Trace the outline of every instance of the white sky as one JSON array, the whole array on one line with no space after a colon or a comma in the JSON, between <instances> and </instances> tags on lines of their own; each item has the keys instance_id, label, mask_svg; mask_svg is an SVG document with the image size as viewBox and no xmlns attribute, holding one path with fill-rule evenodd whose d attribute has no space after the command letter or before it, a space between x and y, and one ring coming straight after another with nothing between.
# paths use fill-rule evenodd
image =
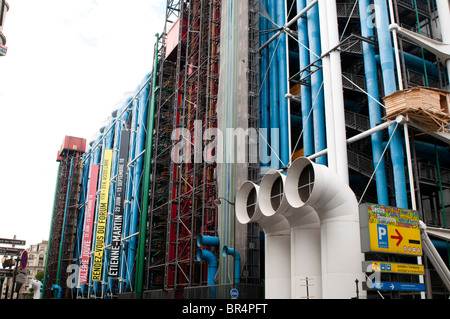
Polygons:
<instances>
[{"instance_id":1,"label":"white sky","mask_svg":"<svg viewBox=\"0 0 450 319\"><path fill-rule=\"evenodd\" d=\"M66 135L85 138L89 141L112 111L113 107L127 92L134 91L148 72L152 70L152 63L156 34L163 32L166 0L40 0L7 0L11 8L6 17L3 32L7 38L8 54L0 58L0 238L11 238L15 235L20 239L26 240L26 247L48 239L52 212L57 171L56 155Z\"/></svg>"}]
</instances>

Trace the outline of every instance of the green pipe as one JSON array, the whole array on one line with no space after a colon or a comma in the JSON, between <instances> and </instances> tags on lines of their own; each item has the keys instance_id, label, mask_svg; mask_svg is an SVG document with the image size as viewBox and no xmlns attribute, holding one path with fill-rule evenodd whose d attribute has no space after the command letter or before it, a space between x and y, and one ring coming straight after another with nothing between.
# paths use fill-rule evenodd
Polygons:
<instances>
[{"instance_id":1,"label":"green pipe","mask_svg":"<svg viewBox=\"0 0 450 319\"><path fill-rule=\"evenodd\" d=\"M56 196L58 188L58 183L61 170L61 162L58 167L58 171L55 186L54 195L54 199L52 217L50 225L50 228L48 240L48 247L46 253L46 259L44 260L48 261L48 257L50 249L51 236L53 228L53 221L55 214L56 209L55 208L56 200ZM43 299L45 285L47 272L47 268L50 266L47 264L44 270L43 284L42 286L41 299Z\"/></svg>"},{"instance_id":2,"label":"green pipe","mask_svg":"<svg viewBox=\"0 0 450 319\"><path fill-rule=\"evenodd\" d=\"M69 172L69 176L66 195L66 201L65 205L63 223L62 227L60 244L58 258L57 270L55 284L59 286L61 261L63 248L64 234L66 221L68 205L69 203L69 198L71 183L71 181L73 166L74 157L72 157ZM58 293L55 289L54 297L56 298Z\"/></svg>"},{"instance_id":3,"label":"green pipe","mask_svg":"<svg viewBox=\"0 0 450 319\"><path fill-rule=\"evenodd\" d=\"M159 88L156 87L156 82L158 54L159 34L156 34L156 40L154 56L152 95L149 108L147 126L147 133L144 164L142 188L142 200L141 209L142 215L140 220L139 231L135 278L136 278L136 295L137 299L142 299L143 286L144 268L145 249L148 208L148 196L150 181L150 175L152 155L154 122L155 112L156 92Z\"/></svg>"},{"instance_id":4,"label":"green pipe","mask_svg":"<svg viewBox=\"0 0 450 319\"><path fill-rule=\"evenodd\" d=\"M426 66L426 62L425 58L424 51L423 47L421 47L422 61L423 59L424 73L425 77L426 87L429 87L427 70ZM415 11L417 26L419 36L421 33L420 22L418 12L417 4L416 0L414 0Z\"/></svg>"}]
</instances>

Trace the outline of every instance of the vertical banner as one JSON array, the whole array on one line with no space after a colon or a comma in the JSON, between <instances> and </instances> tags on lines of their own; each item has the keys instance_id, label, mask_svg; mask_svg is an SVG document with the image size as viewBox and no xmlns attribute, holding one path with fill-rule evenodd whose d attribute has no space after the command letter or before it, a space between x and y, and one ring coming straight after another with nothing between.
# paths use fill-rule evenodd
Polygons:
<instances>
[{"instance_id":1,"label":"vertical banner","mask_svg":"<svg viewBox=\"0 0 450 319\"><path fill-rule=\"evenodd\" d=\"M108 202L110 183L111 166L113 150L109 149L104 151L103 165L102 174L100 195L99 204L96 233L95 237L94 256L92 274L92 281L101 281L101 277L103 257L104 246L105 242L106 230L106 224L108 213Z\"/></svg>"},{"instance_id":2,"label":"vertical banner","mask_svg":"<svg viewBox=\"0 0 450 319\"><path fill-rule=\"evenodd\" d=\"M79 275L80 276L79 281L80 284L86 284L87 282L88 273L90 256L90 252L92 233L92 229L93 223L96 194L98 177L99 165L91 165L90 178L88 193L88 197L87 206L85 210L85 214L84 229L82 246L81 261L81 265Z\"/></svg>"},{"instance_id":3,"label":"vertical banner","mask_svg":"<svg viewBox=\"0 0 450 319\"><path fill-rule=\"evenodd\" d=\"M111 250L109 263L108 274L111 277L118 277L119 273L121 243L121 239L123 226L124 203L126 187L128 156L130 133L128 130L123 130L121 133L119 150L118 167L117 171L115 200L113 216Z\"/></svg>"}]
</instances>

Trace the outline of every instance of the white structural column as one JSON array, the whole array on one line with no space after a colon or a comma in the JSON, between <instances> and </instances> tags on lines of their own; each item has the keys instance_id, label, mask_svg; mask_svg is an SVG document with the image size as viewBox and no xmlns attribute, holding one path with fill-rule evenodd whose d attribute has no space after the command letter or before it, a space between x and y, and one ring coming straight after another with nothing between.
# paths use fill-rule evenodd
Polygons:
<instances>
[{"instance_id":1,"label":"white structural column","mask_svg":"<svg viewBox=\"0 0 450 319\"><path fill-rule=\"evenodd\" d=\"M323 65L325 101L325 106L327 137L328 157L328 164L329 168L335 171L338 175L342 177L345 183L349 184L346 136L344 102L342 80L341 58L340 53L337 49L340 43L337 17L336 0L319 0L319 15L320 21L322 50L324 52L322 61Z\"/></svg>"}]
</instances>

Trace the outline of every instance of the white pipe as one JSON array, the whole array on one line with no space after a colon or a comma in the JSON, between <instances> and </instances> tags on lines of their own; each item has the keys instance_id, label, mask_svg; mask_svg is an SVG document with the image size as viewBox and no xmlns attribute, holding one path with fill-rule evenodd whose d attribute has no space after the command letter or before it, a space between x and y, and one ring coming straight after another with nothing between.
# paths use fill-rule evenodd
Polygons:
<instances>
[{"instance_id":1,"label":"white pipe","mask_svg":"<svg viewBox=\"0 0 450 319\"><path fill-rule=\"evenodd\" d=\"M397 70L397 74L398 80L399 90L403 90L403 83L402 72L401 68L399 51L398 44L398 38L397 31L396 29L392 29L393 37L392 35L393 40L395 57ZM394 14L394 10L392 0L389 0L389 8L391 24L396 22Z\"/></svg>"},{"instance_id":2,"label":"white pipe","mask_svg":"<svg viewBox=\"0 0 450 319\"><path fill-rule=\"evenodd\" d=\"M322 299L321 275L320 242L320 222L317 213L309 206L303 205L295 207L290 206L284 194L285 175L275 170L270 170L264 177L260 185L258 200L260 209L263 215L269 217L277 215L281 215L285 217L289 223L290 227L291 245L291 299L311 298ZM309 287L306 287L306 279L308 279Z\"/></svg>"},{"instance_id":3,"label":"white pipe","mask_svg":"<svg viewBox=\"0 0 450 319\"><path fill-rule=\"evenodd\" d=\"M365 256L361 253L360 238L360 230L358 204L354 193L341 177L333 172L326 166L316 164L306 158L299 158L294 161L287 174L285 185L285 194L288 201L294 208L303 205L309 205L317 212L321 225L321 255L322 277L322 295L324 299L343 299L356 297L356 279L362 284L364 277L361 266ZM360 297L364 298L366 293L360 288Z\"/></svg>"},{"instance_id":4,"label":"white pipe","mask_svg":"<svg viewBox=\"0 0 450 319\"><path fill-rule=\"evenodd\" d=\"M341 56L339 50L332 50L329 55L329 59L332 93L332 119L334 131L334 144L335 152L334 156L336 161L335 165L337 174L342 177L345 183L349 185L347 152L346 135L345 112L342 79ZM337 15L336 0L331 1L319 0L319 14L321 22L321 27L328 27L328 48L323 48L325 52L331 48L337 48L340 43L339 39L338 20ZM322 22L322 16L325 11L325 21ZM326 146L330 147L329 142ZM327 123L327 131L328 129L328 121Z\"/></svg>"},{"instance_id":5,"label":"white pipe","mask_svg":"<svg viewBox=\"0 0 450 319\"><path fill-rule=\"evenodd\" d=\"M442 38L443 43L450 44L450 6L448 0L436 0L437 9L438 13ZM445 62L446 65L449 78L450 78L450 59L447 59Z\"/></svg>"},{"instance_id":6,"label":"white pipe","mask_svg":"<svg viewBox=\"0 0 450 319\"><path fill-rule=\"evenodd\" d=\"M270 217L264 216L261 212L258 202L259 186L250 181L246 181L240 187L236 195L236 217L241 224L245 224L253 222L259 223L265 234L265 299L291 299L290 270L290 233L289 224L283 216L277 215Z\"/></svg>"},{"instance_id":7,"label":"white pipe","mask_svg":"<svg viewBox=\"0 0 450 319\"><path fill-rule=\"evenodd\" d=\"M331 68L330 54L326 54L322 56L323 87L324 93L324 104L326 124L326 136L328 153L327 155L328 167L337 173L337 161L336 152L334 112L333 109L334 106ZM322 52L328 52L330 48L329 40L327 15L326 8L327 4L324 0L320 0L318 4L319 14L320 36ZM319 51L318 54L322 54Z\"/></svg>"}]
</instances>

